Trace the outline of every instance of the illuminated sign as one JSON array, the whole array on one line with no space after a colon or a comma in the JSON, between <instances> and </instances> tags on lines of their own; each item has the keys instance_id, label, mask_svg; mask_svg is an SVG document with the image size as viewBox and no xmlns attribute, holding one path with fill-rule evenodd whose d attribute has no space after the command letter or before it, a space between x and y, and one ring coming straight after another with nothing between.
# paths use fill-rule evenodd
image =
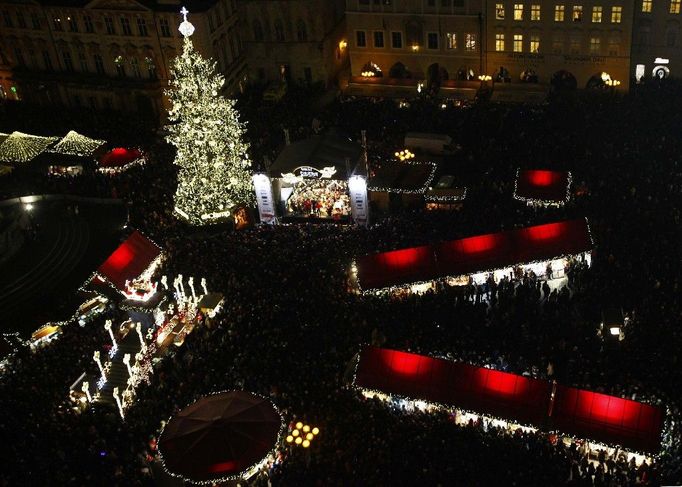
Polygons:
<instances>
[{"instance_id":1,"label":"illuminated sign","mask_svg":"<svg viewBox=\"0 0 682 487\"><path fill-rule=\"evenodd\" d=\"M330 179L337 171L335 167L331 166L325 167L321 169L314 168L310 166L301 166L296 168L290 173L283 173L282 178L290 182L295 182L301 179Z\"/></svg>"}]
</instances>

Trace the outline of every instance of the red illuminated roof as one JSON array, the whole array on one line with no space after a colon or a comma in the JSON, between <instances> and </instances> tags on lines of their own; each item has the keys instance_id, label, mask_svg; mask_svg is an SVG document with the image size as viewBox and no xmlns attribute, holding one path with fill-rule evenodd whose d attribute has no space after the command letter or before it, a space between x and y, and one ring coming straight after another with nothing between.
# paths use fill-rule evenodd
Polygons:
<instances>
[{"instance_id":1,"label":"red illuminated roof","mask_svg":"<svg viewBox=\"0 0 682 487\"><path fill-rule=\"evenodd\" d=\"M137 231L134 231L108 258L98 269L98 273L120 290L125 290L125 280L132 280L140 276L158 256L161 252L159 247Z\"/></svg>"},{"instance_id":2,"label":"red illuminated roof","mask_svg":"<svg viewBox=\"0 0 682 487\"><path fill-rule=\"evenodd\" d=\"M369 290L409 284L449 276L461 276L526 263L545 260L564 255L572 255L591 250L592 244L587 223L584 219L580 219L540 225L492 234L482 235L424 246L368 255L357 259L358 280L363 290Z\"/></svg>"},{"instance_id":3,"label":"red illuminated roof","mask_svg":"<svg viewBox=\"0 0 682 487\"><path fill-rule=\"evenodd\" d=\"M525 200L534 200L557 203L563 202L566 198L569 187L569 183L570 177L569 172L563 171L535 170L519 170L516 183L515 197Z\"/></svg>"},{"instance_id":4,"label":"red illuminated roof","mask_svg":"<svg viewBox=\"0 0 682 487\"><path fill-rule=\"evenodd\" d=\"M629 450L656 452L660 449L660 436L663 425L663 409L646 404L588 391L557 385L552 403L552 384L546 381L421 355L376 347L367 347L361 351L354 383L358 387L417 400L437 403L490 416L500 417L521 424L529 424L544 430L558 430L564 433L608 444L618 444Z\"/></svg>"},{"instance_id":5,"label":"red illuminated roof","mask_svg":"<svg viewBox=\"0 0 682 487\"><path fill-rule=\"evenodd\" d=\"M421 355L386 349L367 347L361 353L355 381L357 387L377 390L387 393L443 404L488 415L507 418L525 424L533 423L538 424L546 417L550 392L550 383L517 375Z\"/></svg>"},{"instance_id":6,"label":"red illuminated roof","mask_svg":"<svg viewBox=\"0 0 682 487\"><path fill-rule=\"evenodd\" d=\"M133 148L132 149L117 147L102 155L99 160L99 165L106 168L121 167L131 163L142 156L142 154L140 150Z\"/></svg>"},{"instance_id":7,"label":"red illuminated roof","mask_svg":"<svg viewBox=\"0 0 682 487\"><path fill-rule=\"evenodd\" d=\"M657 407L630 400L575 388L557 385L551 423L557 430L611 444L618 444L628 449L641 451L656 452L660 449L660 438L663 425L663 410Z\"/></svg>"}]
</instances>

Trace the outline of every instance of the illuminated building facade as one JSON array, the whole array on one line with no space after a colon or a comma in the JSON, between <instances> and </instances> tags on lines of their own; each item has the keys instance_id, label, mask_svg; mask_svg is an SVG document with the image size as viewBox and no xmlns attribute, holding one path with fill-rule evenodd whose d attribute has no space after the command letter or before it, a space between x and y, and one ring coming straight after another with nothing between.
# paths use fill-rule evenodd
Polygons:
<instances>
[{"instance_id":1,"label":"illuminated building facade","mask_svg":"<svg viewBox=\"0 0 682 487\"><path fill-rule=\"evenodd\" d=\"M631 77L640 82L652 77L663 78L670 76L678 76L682 68L682 39L680 35L680 28L682 20L681 5L680 0L635 0L634 9L635 9L632 47Z\"/></svg>"}]
</instances>

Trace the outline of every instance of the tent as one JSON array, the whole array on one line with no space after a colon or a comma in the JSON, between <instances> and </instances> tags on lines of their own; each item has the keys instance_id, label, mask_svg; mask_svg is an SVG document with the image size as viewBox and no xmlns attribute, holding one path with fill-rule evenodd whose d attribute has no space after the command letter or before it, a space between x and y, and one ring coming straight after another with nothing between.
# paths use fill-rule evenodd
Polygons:
<instances>
[{"instance_id":1,"label":"tent","mask_svg":"<svg viewBox=\"0 0 682 487\"><path fill-rule=\"evenodd\" d=\"M71 130L52 148L50 152L79 156L92 155L95 151L106 143L106 141L89 138Z\"/></svg>"},{"instance_id":2,"label":"tent","mask_svg":"<svg viewBox=\"0 0 682 487\"><path fill-rule=\"evenodd\" d=\"M160 255L162 251L157 245L137 231L134 231L107 259L97 270L97 274L117 288L120 291L126 291L126 281L131 281L139 277Z\"/></svg>"},{"instance_id":3,"label":"tent","mask_svg":"<svg viewBox=\"0 0 682 487\"><path fill-rule=\"evenodd\" d=\"M575 255L590 251L593 247L587 223L583 218L540 225L491 234L479 235L456 240L362 256L356 260L358 283L364 291L374 290L426 281L452 276L462 276L499 269L515 265L548 260L568 255Z\"/></svg>"},{"instance_id":4,"label":"tent","mask_svg":"<svg viewBox=\"0 0 682 487\"><path fill-rule=\"evenodd\" d=\"M514 198L529 203L533 203L561 205L568 199L570 190L571 176L570 172L564 171L534 170L522 170L518 169L515 184Z\"/></svg>"},{"instance_id":5,"label":"tent","mask_svg":"<svg viewBox=\"0 0 682 487\"><path fill-rule=\"evenodd\" d=\"M172 417L160 435L159 450L164 467L170 474L181 478L187 481L208 483L225 481L237 478L262 461L277 444L283 427L282 418L272 402L264 398L248 392L238 391L218 393L201 398Z\"/></svg>"},{"instance_id":6,"label":"tent","mask_svg":"<svg viewBox=\"0 0 682 487\"><path fill-rule=\"evenodd\" d=\"M29 162L48 148L53 143L58 139L55 137L45 137L26 134L21 132L15 131L6 138L0 145L0 162L21 163Z\"/></svg>"},{"instance_id":7,"label":"tent","mask_svg":"<svg viewBox=\"0 0 682 487\"><path fill-rule=\"evenodd\" d=\"M551 425L559 431L611 444L618 444L630 450L656 452L660 449L661 433L663 426L663 409L654 406L622 398L576 388L557 385L552 413Z\"/></svg>"},{"instance_id":8,"label":"tent","mask_svg":"<svg viewBox=\"0 0 682 487\"><path fill-rule=\"evenodd\" d=\"M133 165L142 164L145 162L144 154L138 148L129 148L117 147L101 155L98 159L99 171L110 173L114 173L124 171Z\"/></svg>"}]
</instances>

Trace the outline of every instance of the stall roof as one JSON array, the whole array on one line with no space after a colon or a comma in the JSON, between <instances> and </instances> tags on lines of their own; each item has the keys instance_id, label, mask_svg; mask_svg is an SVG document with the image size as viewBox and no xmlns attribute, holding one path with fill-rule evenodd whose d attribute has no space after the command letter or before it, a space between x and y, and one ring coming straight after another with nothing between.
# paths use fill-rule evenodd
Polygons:
<instances>
[{"instance_id":1,"label":"stall roof","mask_svg":"<svg viewBox=\"0 0 682 487\"><path fill-rule=\"evenodd\" d=\"M466 187L458 185L456 179L453 175L445 174L440 176L436 184L425 192L425 199L428 201L441 201L445 202L454 201L460 201L466 198Z\"/></svg>"},{"instance_id":2,"label":"stall roof","mask_svg":"<svg viewBox=\"0 0 682 487\"><path fill-rule=\"evenodd\" d=\"M15 131L6 138L0 145L0 162L23 163L30 161L49 147L53 143L57 140L57 137L47 137L30 135L21 132Z\"/></svg>"},{"instance_id":3,"label":"stall roof","mask_svg":"<svg viewBox=\"0 0 682 487\"><path fill-rule=\"evenodd\" d=\"M479 235L461 239L422 246L362 256L356 260L358 281L363 290L373 290L431 280L449 276L460 276L502 268L518 264L546 260L565 255L575 255L592 249L592 243L586 219L578 219L540 225L491 234Z\"/></svg>"},{"instance_id":4,"label":"stall roof","mask_svg":"<svg viewBox=\"0 0 682 487\"><path fill-rule=\"evenodd\" d=\"M519 170L517 172L516 185L514 197L525 201L541 201L559 203L564 202L567 198L570 187L570 172L564 171L536 170Z\"/></svg>"},{"instance_id":5,"label":"stall roof","mask_svg":"<svg viewBox=\"0 0 682 487\"><path fill-rule=\"evenodd\" d=\"M309 166L319 169L332 166L336 169L336 175L343 175L340 179L347 179L346 159L350 160L350 171L354 170L362 154L362 146L337 130L329 130L321 135L316 135L310 138L292 143L284 148L268 171L271 177L280 178L282 174L291 173L297 168L303 166Z\"/></svg>"},{"instance_id":6,"label":"stall roof","mask_svg":"<svg viewBox=\"0 0 682 487\"><path fill-rule=\"evenodd\" d=\"M565 386L557 385L552 414L552 424L557 430L611 444L618 444L628 449L649 452L659 452L664 418L663 410L661 408L622 398Z\"/></svg>"},{"instance_id":7,"label":"stall roof","mask_svg":"<svg viewBox=\"0 0 682 487\"><path fill-rule=\"evenodd\" d=\"M382 192L397 192L424 193L433 179L437 166L434 162L397 162L386 163L376 168L373 174L368 181L368 190Z\"/></svg>"},{"instance_id":8,"label":"stall roof","mask_svg":"<svg viewBox=\"0 0 682 487\"><path fill-rule=\"evenodd\" d=\"M116 168L123 168L128 165L135 162L144 157L143 153L138 148L131 148L117 147L101 155L98 161L100 168L107 168L111 169Z\"/></svg>"},{"instance_id":9,"label":"stall roof","mask_svg":"<svg viewBox=\"0 0 682 487\"><path fill-rule=\"evenodd\" d=\"M80 155L91 155L96 150L106 143L106 141L94 139L88 137L71 130L51 149L52 152L79 156Z\"/></svg>"},{"instance_id":10,"label":"stall roof","mask_svg":"<svg viewBox=\"0 0 682 487\"><path fill-rule=\"evenodd\" d=\"M140 276L152 263L161 253L161 249L153 242L137 231L134 231L108 258L98 269L99 274L121 291L125 290L125 284L126 280L133 280Z\"/></svg>"},{"instance_id":11,"label":"stall roof","mask_svg":"<svg viewBox=\"0 0 682 487\"><path fill-rule=\"evenodd\" d=\"M502 417L523 424L540 424L547 414L551 392L551 387L549 382L494 370L411 353L373 347L368 347L361 351L355 379L355 385L362 388L438 403L487 415Z\"/></svg>"}]
</instances>

